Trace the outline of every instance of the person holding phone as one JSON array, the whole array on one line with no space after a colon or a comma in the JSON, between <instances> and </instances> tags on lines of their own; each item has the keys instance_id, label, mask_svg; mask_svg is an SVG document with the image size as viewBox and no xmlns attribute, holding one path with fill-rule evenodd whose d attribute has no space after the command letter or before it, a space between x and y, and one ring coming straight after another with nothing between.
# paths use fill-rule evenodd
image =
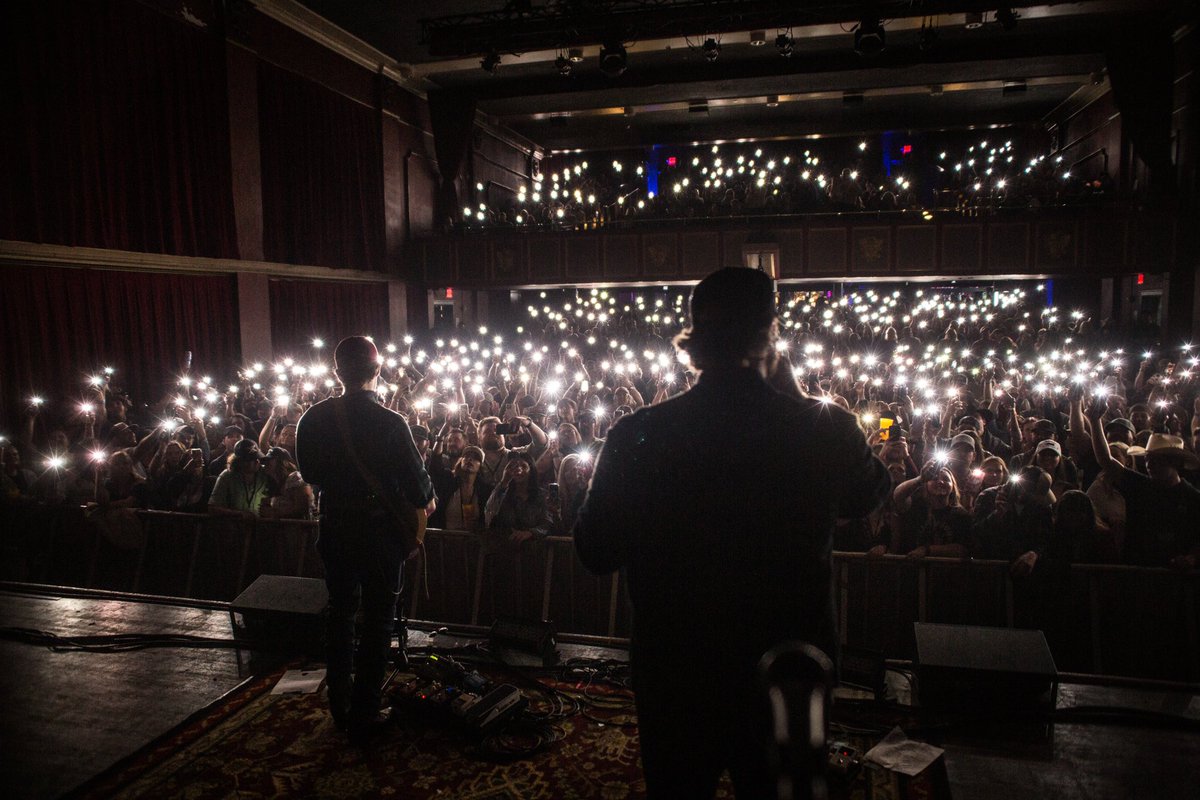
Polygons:
<instances>
[{"instance_id":1,"label":"person holding phone","mask_svg":"<svg viewBox=\"0 0 1200 800\"><path fill-rule=\"evenodd\" d=\"M442 500L436 512L428 520L431 527L466 531L477 533L484 531L484 507L493 490L491 486L478 478L484 458L483 450L474 446L465 446L450 471L436 464L431 473L437 493Z\"/></svg>"},{"instance_id":2,"label":"person holding phone","mask_svg":"<svg viewBox=\"0 0 1200 800\"><path fill-rule=\"evenodd\" d=\"M516 452L508 458L502 478L488 499L485 511L486 528L509 542L519 544L534 538L541 538L547 535L550 525L546 493L540 486L533 460L528 453Z\"/></svg>"},{"instance_id":3,"label":"person holding phone","mask_svg":"<svg viewBox=\"0 0 1200 800\"><path fill-rule=\"evenodd\" d=\"M548 440L546 434L526 416L516 416L508 423L502 423L498 417L490 416L480 420L478 427L478 442L485 456L480 476L486 482L493 485L498 485L502 478L508 462L514 454L524 454L536 459L546 447ZM525 430L531 438L530 444L516 448L506 447L506 436Z\"/></svg>"}]
</instances>

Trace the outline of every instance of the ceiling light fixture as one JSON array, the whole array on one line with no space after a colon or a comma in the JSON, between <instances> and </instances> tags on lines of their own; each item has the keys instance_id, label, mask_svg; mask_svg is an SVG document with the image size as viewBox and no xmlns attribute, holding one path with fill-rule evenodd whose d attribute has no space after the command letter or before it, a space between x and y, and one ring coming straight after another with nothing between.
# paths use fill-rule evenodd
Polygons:
<instances>
[{"instance_id":1,"label":"ceiling light fixture","mask_svg":"<svg viewBox=\"0 0 1200 800\"><path fill-rule=\"evenodd\" d=\"M934 27L923 23L918 35L918 46L921 51L928 51L934 48L937 42L937 33Z\"/></svg>"},{"instance_id":2,"label":"ceiling light fixture","mask_svg":"<svg viewBox=\"0 0 1200 800\"><path fill-rule=\"evenodd\" d=\"M780 55L786 58L792 56L794 49L794 39L787 33L780 33L775 40L775 45Z\"/></svg>"},{"instance_id":3,"label":"ceiling light fixture","mask_svg":"<svg viewBox=\"0 0 1200 800\"><path fill-rule=\"evenodd\" d=\"M885 49L885 34L881 21L875 18L865 18L855 27L854 38L854 51L863 56L875 56Z\"/></svg>"},{"instance_id":4,"label":"ceiling light fixture","mask_svg":"<svg viewBox=\"0 0 1200 800\"><path fill-rule=\"evenodd\" d=\"M600 51L599 64L601 72L611 78L616 78L623 74L627 67L627 53L625 47L618 40L604 43Z\"/></svg>"},{"instance_id":5,"label":"ceiling light fixture","mask_svg":"<svg viewBox=\"0 0 1200 800\"><path fill-rule=\"evenodd\" d=\"M481 60L480 65L482 69L490 74L495 74L498 70L501 63L501 59L498 53L494 50L487 53Z\"/></svg>"},{"instance_id":6,"label":"ceiling light fixture","mask_svg":"<svg viewBox=\"0 0 1200 800\"><path fill-rule=\"evenodd\" d=\"M751 32L749 41L751 46L758 47L765 45L767 40L766 37L766 32L760 30Z\"/></svg>"},{"instance_id":7,"label":"ceiling light fixture","mask_svg":"<svg viewBox=\"0 0 1200 800\"><path fill-rule=\"evenodd\" d=\"M769 108L774 108L778 107L779 103L779 99L778 95L768 95L766 102L766 106Z\"/></svg>"},{"instance_id":8,"label":"ceiling light fixture","mask_svg":"<svg viewBox=\"0 0 1200 800\"><path fill-rule=\"evenodd\" d=\"M583 48L574 47L568 49L568 58L573 63L581 63L584 59Z\"/></svg>"},{"instance_id":9,"label":"ceiling light fixture","mask_svg":"<svg viewBox=\"0 0 1200 800\"><path fill-rule=\"evenodd\" d=\"M721 47L718 41L713 38L707 38L702 45L702 51L705 59L710 62L715 62L720 55Z\"/></svg>"},{"instance_id":10,"label":"ceiling light fixture","mask_svg":"<svg viewBox=\"0 0 1200 800\"><path fill-rule=\"evenodd\" d=\"M983 13L976 11L974 12L966 12L965 17L965 28L969 30L975 30L981 28L983 25Z\"/></svg>"}]
</instances>

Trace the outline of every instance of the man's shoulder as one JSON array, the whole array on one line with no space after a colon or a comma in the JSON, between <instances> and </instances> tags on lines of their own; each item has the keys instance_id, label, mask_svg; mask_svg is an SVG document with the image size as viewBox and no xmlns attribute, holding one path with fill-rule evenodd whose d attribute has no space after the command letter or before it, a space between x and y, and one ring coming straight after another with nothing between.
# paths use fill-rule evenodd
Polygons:
<instances>
[{"instance_id":1,"label":"man's shoulder","mask_svg":"<svg viewBox=\"0 0 1200 800\"><path fill-rule=\"evenodd\" d=\"M330 418L337 413L337 403L345 404L347 412L351 420L367 418L372 420L406 424L404 417L369 398L364 394L364 398L360 399L356 396L330 397L315 404L307 410L301 418L301 423L308 421L322 421Z\"/></svg>"},{"instance_id":2,"label":"man's shoulder","mask_svg":"<svg viewBox=\"0 0 1200 800\"><path fill-rule=\"evenodd\" d=\"M333 404L338 398L330 397L315 404L306 410L301 416L298 422L299 426L326 418L334 412L334 408Z\"/></svg>"}]
</instances>

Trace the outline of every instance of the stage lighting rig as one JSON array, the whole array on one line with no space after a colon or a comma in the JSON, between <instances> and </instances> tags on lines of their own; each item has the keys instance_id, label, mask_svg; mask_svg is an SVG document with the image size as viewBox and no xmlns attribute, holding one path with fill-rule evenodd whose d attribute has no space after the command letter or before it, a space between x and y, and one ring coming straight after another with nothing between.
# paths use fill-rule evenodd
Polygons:
<instances>
[{"instance_id":1,"label":"stage lighting rig","mask_svg":"<svg viewBox=\"0 0 1200 800\"><path fill-rule=\"evenodd\" d=\"M854 38L854 51L863 56L872 56L877 55L885 49L885 34L881 21L875 18L865 18L855 27Z\"/></svg>"},{"instance_id":2,"label":"stage lighting rig","mask_svg":"<svg viewBox=\"0 0 1200 800\"><path fill-rule=\"evenodd\" d=\"M719 58L721 51L721 47L718 41L713 38L707 38L702 45L702 52L705 59L709 62L714 62Z\"/></svg>"},{"instance_id":3,"label":"stage lighting rig","mask_svg":"<svg viewBox=\"0 0 1200 800\"><path fill-rule=\"evenodd\" d=\"M780 55L785 58L792 57L794 50L794 41L790 33L780 33L775 40L775 45Z\"/></svg>"},{"instance_id":4,"label":"stage lighting rig","mask_svg":"<svg viewBox=\"0 0 1200 800\"><path fill-rule=\"evenodd\" d=\"M934 27L923 23L918 35L918 46L921 51L928 51L932 49L936 46L938 37Z\"/></svg>"},{"instance_id":5,"label":"stage lighting rig","mask_svg":"<svg viewBox=\"0 0 1200 800\"><path fill-rule=\"evenodd\" d=\"M627 67L627 53L623 44L618 41L609 41L602 46L599 57L599 64L601 72L611 78L616 78L623 74Z\"/></svg>"},{"instance_id":6,"label":"stage lighting rig","mask_svg":"<svg viewBox=\"0 0 1200 800\"><path fill-rule=\"evenodd\" d=\"M480 65L483 70L490 74L496 74L501 64L501 59L498 53L494 50L489 52L480 60Z\"/></svg>"},{"instance_id":7,"label":"stage lighting rig","mask_svg":"<svg viewBox=\"0 0 1200 800\"><path fill-rule=\"evenodd\" d=\"M995 18L1006 32L1015 29L1019 16L1011 7L1003 6L996 11Z\"/></svg>"},{"instance_id":8,"label":"stage lighting rig","mask_svg":"<svg viewBox=\"0 0 1200 800\"><path fill-rule=\"evenodd\" d=\"M560 52L555 61L555 66L559 74L564 77L569 77L573 71L573 64L572 60L565 56Z\"/></svg>"}]
</instances>

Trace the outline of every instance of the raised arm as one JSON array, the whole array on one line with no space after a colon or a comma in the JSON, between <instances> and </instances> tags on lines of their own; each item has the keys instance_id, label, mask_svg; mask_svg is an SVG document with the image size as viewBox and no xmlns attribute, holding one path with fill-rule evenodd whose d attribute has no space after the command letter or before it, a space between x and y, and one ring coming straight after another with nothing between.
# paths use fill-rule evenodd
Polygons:
<instances>
[{"instance_id":1,"label":"raised arm","mask_svg":"<svg viewBox=\"0 0 1200 800\"><path fill-rule=\"evenodd\" d=\"M1090 434L1091 438L1093 455L1105 474L1112 480L1116 479L1125 468L1112 457L1108 442L1105 437L1101 420L1105 405L1095 400L1088 406L1088 418L1091 426Z\"/></svg>"}]
</instances>

